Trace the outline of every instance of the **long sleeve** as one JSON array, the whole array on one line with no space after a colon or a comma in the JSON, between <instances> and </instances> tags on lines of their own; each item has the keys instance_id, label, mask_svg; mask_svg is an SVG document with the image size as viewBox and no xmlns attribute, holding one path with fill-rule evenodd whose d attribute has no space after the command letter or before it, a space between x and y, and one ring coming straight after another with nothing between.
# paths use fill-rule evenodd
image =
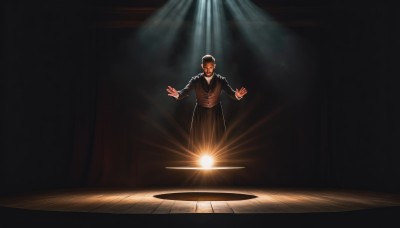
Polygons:
<instances>
[{"instance_id":1,"label":"long sleeve","mask_svg":"<svg viewBox=\"0 0 400 228\"><path fill-rule=\"evenodd\" d=\"M222 88L226 93L229 97L235 100L239 100L243 97L237 97L236 94L235 90L233 90L233 89L228 82L226 78L222 78Z\"/></svg>"},{"instance_id":2,"label":"long sleeve","mask_svg":"<svg viewBox=\"0 0 400 228\"><path fill-rule=\"evenodd\" d=\"M182 90L178 91L179 95L180 96L176 97L177 100L181 100L189 95L190 91L194 88L193 87L195 77L192 77L189 81L188 83Z\"/></svg>"}]
</instances>

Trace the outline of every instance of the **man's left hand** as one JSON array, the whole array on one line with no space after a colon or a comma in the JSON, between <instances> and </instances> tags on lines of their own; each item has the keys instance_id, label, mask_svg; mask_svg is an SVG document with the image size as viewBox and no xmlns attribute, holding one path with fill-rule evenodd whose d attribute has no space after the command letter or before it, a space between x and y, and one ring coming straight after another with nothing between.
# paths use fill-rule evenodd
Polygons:
<instances>
[{"instance_id":1,"label":"man's left hand","mask_svg":"<svg viewBox=\"0 0 400 228\"><path fill-rule=\"evenodd\" d=\"M235 96L241 98L246 94L247 94L247 92L246 88L242 87L241 87L240 91L239 89L236 89Z\"/></svg>"}]
</instances>

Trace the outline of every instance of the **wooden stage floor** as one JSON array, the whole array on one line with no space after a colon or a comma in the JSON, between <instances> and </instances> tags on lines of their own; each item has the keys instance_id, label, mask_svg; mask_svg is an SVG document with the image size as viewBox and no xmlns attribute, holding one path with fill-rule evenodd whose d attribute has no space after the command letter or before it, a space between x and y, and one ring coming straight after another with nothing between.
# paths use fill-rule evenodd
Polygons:
<instances>
[{"instance_id":1,"label":"wooden stage floor","mask_svg":"<svg viewBox=\"0 0 400 228\"><path fill-rule=\"evenodd\" d=\"M248 225L321 225L333 227L349 224L358 225L370 225L374 223L382 228L386 224L395 223L400 224L400 194L357 190L333 189L255 188L202 188L161 188L101 189L97 188L75 189L66 189L55 191L17 194L0 197L1 227L20 225L31 225L35 223L67 227L80 227L125 225L146 224L150 226L178 225L194 227L203 227L211 224L232 227L242 227Z\"/></svg>"}]
</instances>

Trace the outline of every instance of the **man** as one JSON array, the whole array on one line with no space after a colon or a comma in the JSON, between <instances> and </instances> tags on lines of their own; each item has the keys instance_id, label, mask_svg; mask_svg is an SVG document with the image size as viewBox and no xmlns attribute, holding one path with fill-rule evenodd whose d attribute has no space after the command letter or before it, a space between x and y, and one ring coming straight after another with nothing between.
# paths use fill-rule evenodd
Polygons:
<instances>
[{"instance_id":1,"label":"man","mask_svg":"<svg viewBox=\"0 0 400 228\"><path fill-rule=\"evenodd\" d=\"M224 142L226 130L225 122L222 108L220 100L220 95L223 90L229 97L235 100L240 100L247 92L246 88L243 87L240 89L233 90L226 79L226 78L214 72L216 67L215 58L209 54L202 57L202 63L201 65L203 72L191 78L187 85L182 90L178 91L174 88L170 86L167 87L168 96L170 96L177 100L180 100L188 96L191 91L194 90L196 97L196 103L192 117L189 135L189 151L196 154L205 153L218 154L222 153L225 147Z\"/></svg>"}]
</instances>

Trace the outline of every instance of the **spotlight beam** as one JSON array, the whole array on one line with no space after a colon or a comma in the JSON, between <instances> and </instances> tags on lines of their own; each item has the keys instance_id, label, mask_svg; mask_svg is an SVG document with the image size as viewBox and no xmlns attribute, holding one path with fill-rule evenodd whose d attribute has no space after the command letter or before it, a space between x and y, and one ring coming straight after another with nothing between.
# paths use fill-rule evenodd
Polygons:
<instances>
[{"instance_id":1,"label":"spotlight beam","mask_svg":"<svg viewBox=\"0 0 400 228\"><path fill-rule=\"evenodd\" d=\"M225 2L227 7L238 27L238 31L241 33L249 48L258 58L262 70L264 70L268 80L274 84L282 93L293 94L304 91L307 88L309 79L315 72L315 63L313 60L313 53L311 49L307 47L307 43L295 34L278 23L264 11L249 0L226 0ZM297 97L302 94L296 94Z\"/></svg>"},{"instance_id":2,"label":"spotlight beam","mask_svg":"<svg viewBox=\"0 0 400 228\"><path fill-rule=\"evenodd\" d=\"M233 16L239 27L242 34L247 41L247 43L252 50L261 57L266 58L269 60L276 58L278 53L273 51L281 48L280 42L284 34L283 31L278 24L264 14L260 13L260 10L258 9L247 0L231 0L226 2L227 6Z\"/></svg>"},{"instance_id":3,"label":"spotlight beam","mask_svg":"<svg viewBox=\"0 0 400 228\"><path fill-rule=\"evenodd\" d=\"M154 57L165 56L169 56L170 53L173 47L173 43L176 39L177 35L181 28L184 23L185 17L187 14L193 1L194 0L187 0L183 1L177 0L171 0L156 13L141 27L137 33L137 47L145 48L145 52L141 53L143 56L147 56L150 61L150 59L154 60L153 56ZM153 60L148 62L154 62Z\"/></svg>"},{"instance_id":4,"label":"spotlight beam","mask_svg":"<svg viewBox=\"0 0 400 228\"><path fill-rule=\"evenodd\" d=\"M210 53L212 49L211 44L212 46L211 39L212 35L211 33L212 23L212 19L214 19L212 16L211 9L211 4L210 0L207 0L206 5L207 10L206 13L206 40L206 49L205 47L206 53ZM215 19L218 20L216 17Z\"/></svg>"},{"instance_id":5,"label":"spotlight beam","mask_svg":"<svg viewBox=\"0 0 400 228\"><path fill-rule=\"evenodd\" d=\"M212 52L216 58L221 60L218 65L219 72L225 72L225 66L228 65L227 59L229 52L229 45L231 38L231 31L227 29L227 19L223 9L224 5L223 6L223 1L212 1L212 15L213 19L212 34L213 34L212 41Z\"/></svg>"},{"instance_id":6,"label":"spotlight beam","mask_svg":"<svg viewBox=\"0 0 400 228\"><path fill-rule=\"evenodd\" d=\"M198 66L199 56L201 56L205 48L204 38L205 34L205 27L204 22L206 14L206 0L198 0L197 3L195 14L195 19L193 25L194 31L193 29L192 35L193 33L192 40L190 49L190 53L187 54L190 56L190 61L189 65L191 74L195 74L197 72Z\"/></svg>"}]
</instances>

